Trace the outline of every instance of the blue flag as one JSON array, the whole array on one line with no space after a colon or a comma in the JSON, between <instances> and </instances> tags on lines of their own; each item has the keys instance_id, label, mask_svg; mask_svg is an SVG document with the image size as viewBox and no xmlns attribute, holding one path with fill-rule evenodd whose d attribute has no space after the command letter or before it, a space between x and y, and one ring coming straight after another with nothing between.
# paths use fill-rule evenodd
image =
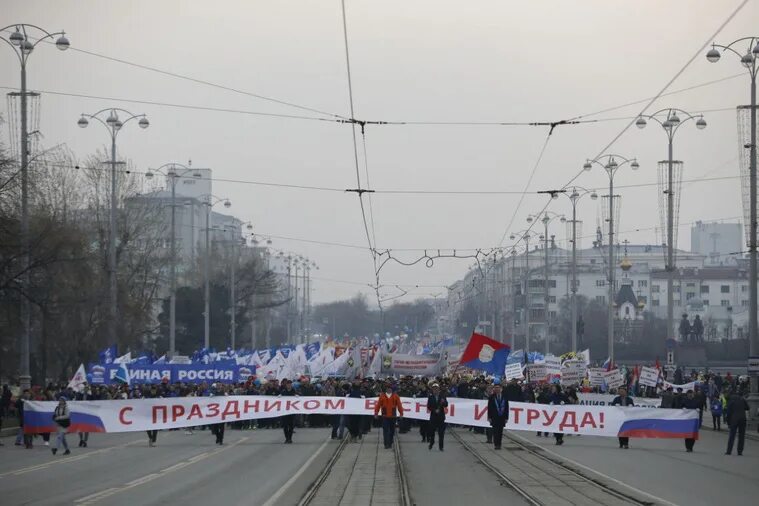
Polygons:
<instances>
[{"instance_id":1,"label":"blue flag","mask_svg":"<svg viewBox=\"0 0 759 506\"><path fill-rule=\"evenodd\" d=\"M114 381L128 385L130 385L130 378L126 363L121 363L114 377Z\"/></svg>"},{"instance_id":2,"label":"blue flag","mask_svg":"<svg viewBox=\"0 0 759 506\"><path fill-rule=\"evenodd\" d=\"M111 364L116 357L118 356L117 351L117 345L113 344L99 353L99 357L101 365Z\"/></svg>"}]
</instances>

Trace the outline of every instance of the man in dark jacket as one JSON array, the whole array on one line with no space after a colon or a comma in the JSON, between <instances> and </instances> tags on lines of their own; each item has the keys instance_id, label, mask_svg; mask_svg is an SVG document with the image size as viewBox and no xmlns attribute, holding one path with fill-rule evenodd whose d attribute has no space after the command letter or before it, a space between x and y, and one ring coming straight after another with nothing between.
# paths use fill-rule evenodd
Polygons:
<instances>
[{"instance_id":1,"label":"man in dark jacket","mask_svg":"<svg viewBox=\"0 0 759 506\"><path fill-rule=\"evenodd\" d=\"M292 437L294 430L294 421L295 415L292 414L281 416L281 421L285 438L284 444L292 444ZM297 394L293 388L292 383L289 379L283 379L281 383L281 388L279 394L281 396L296 396Z\"/></svg>"},{"instance_id":2,"label":"man in dark jacket","mask_svg":"<svg viewBox=\"0 0 759 506\"><path fill-rule=\"evenodd\" d=\"M634 406L633 398L628 395L626 388L622 387L618 389L618 394L613 400L611 404L613 406L618 406L625 407ZM629 437L618 437L619 444L619 448L629 449Z\"/></svg>"},{"instance_id":3,"label":"man in dark jacket","mask_svg":"<svg viewBox=\"0 0 759 506\"><path fill-rule=\"evenodd\" d=\"M729 435L726 455L731 455L736 434L738 432L738 439L737 452L739 456L743 453L747 420L746 413L749 409L748 404L744 397L737 393L734 393L730 395L727 405L726 412L727 421L729 428Z\"/></svg>"},{"instance_id":4,"label":"man in dark jacket","mask_svg":"<svg viewBox=\"0 0 759 506\"><path fill-rule=\"evenodd\" d=\"M501 385L496 383L493 387L493 393L488 400L488 420L493 430L493 439L494 447L497 451L501 449L504 426L508 422L509 412L509 401L502 393Z\"/></svg>"},{"instance_id":5,"label":"man in dark jacket","mask_svg":"<svg viewBox=\"0 0 759 506\"><path fill-rule=\"evenodd\" d=\"M699 406L698 400L696 399L692 390L688 390L686 397L682 398L681 405L682 409L687 409L698 410ZM695 438L686 438L685 443L686 451L692 453L695 442Z\"/></svg>"},{"instance_id":6,"label":"man in dark jacket","mask_svg":"<svg viewBox=\"0 0 759 506\"><path fill-rule=\"evenodd\" d=\"M431 387L432 392L427 401L427 410L430 414L428 435L429 439L429 450L433 449L435 438L435 433L437 432L440 452L444 450L444 437L446 425L445 420L446 415L445 410L448 406L448 402L444 395L441 395L439 384L433 383Z\"/></svg>"}]
</instances>

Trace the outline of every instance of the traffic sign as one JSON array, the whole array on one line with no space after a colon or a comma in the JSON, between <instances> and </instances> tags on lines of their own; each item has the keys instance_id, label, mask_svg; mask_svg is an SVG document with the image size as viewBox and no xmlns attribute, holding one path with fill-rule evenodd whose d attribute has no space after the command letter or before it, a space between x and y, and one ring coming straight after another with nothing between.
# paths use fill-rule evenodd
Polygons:
<instances>
[{"instance_id":1,"label":"traffic sign","mask_svg":"<svg viewBox=\"0 0 759 506\"><path fill-rule=\"evenodd\" d=\"M748 371L749 375L754 376L759 376L759 357L749 357L748 360Z\"/></svg>"}]
</instances>

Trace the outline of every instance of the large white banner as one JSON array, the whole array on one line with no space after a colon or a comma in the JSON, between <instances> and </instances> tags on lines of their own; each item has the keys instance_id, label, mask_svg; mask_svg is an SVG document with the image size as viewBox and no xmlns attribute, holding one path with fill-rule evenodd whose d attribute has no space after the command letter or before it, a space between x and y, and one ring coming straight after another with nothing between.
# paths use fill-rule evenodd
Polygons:
<instances>
[{"instance_id":1,"label":"large white banner","mask_svg":"<svg viewBox=\"0 0 759 506\"><path fill-rule=\"evenodd\" d=\"M616 396L612 394L579 393L577 393L580 406L581 405L596 406L610 406ZM633 397L634 405L637 407L642 407L659 408L661 404L661 398Z\"/></svg>"},{"instance_id":2,"label":"large white banner","mask_svg":"<svg viewBox=\"0 0 759 506\"><path fill-rule=\"evenodd\" d=\"M225 397L204 397L68 402L72 418L68 432L126 432L176 428L300 414L373 415L376 399L365 399L334 397L313 397L229 396ZM555 406L524 403L510 403L508 429L515 430L557 432L588 435L663 438L698 437L698 413L694 410L685 410L572 405ZM489 425L487 418L487 400L448 398L447 421L456 424L485 427ZM56 426L52 418L57 402L26 401L24 409L24 428L27 433L55 432ZM402 398L405 418L428 419L425 399Z\"/></svg>"}]
</instances>

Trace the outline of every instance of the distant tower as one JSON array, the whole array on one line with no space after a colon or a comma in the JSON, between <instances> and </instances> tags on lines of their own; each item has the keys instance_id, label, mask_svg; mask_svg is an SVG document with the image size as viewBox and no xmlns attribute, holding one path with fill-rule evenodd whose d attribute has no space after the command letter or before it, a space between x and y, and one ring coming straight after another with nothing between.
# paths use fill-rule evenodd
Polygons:
<instances>
[{"instance_id":1,"label":"distant tower","mask_svg":"<svg viewBox=\"0 0 759 506\"><path fill-rule=\"evenodd\" d=\"M628 241L624 240L624 255L618 266L623 270L623 277L620 281L620 288L616 295L614 303L615 309L615 317L614 328L615 338L620 341L629 342L635 338L640 333L642 326L644 304L639 301L633 290L633 282L629 277L629 272L633 265L628 256L627 246Z\"/></svg>"}]
</instances>

